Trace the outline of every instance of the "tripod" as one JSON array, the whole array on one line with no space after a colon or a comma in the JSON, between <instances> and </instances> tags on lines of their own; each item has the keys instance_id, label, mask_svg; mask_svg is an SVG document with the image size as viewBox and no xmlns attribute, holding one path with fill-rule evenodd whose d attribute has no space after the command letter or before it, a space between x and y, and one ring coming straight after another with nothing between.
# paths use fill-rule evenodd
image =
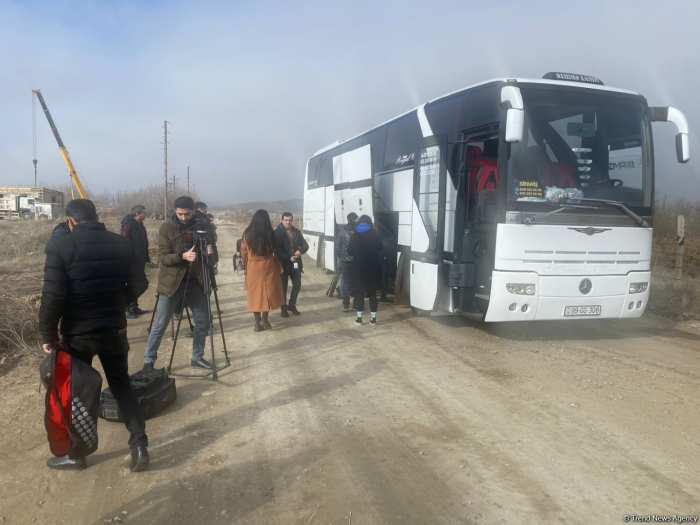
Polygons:
<instances>
[{"instance_id":1,"label":"tripod","mask_svg":"<svg viewBox=\"0 0 700 525\"><path fill-rule=\"evenodd\" d=\"M326 296L327 296L332 298L335 293L337 287L342 273L340 264L339 263L329 286L326 292ZM345 283L345 285L349 285L349 283Z\"/></svg>"},{"instance_id":2,"label":"tripod","mask_svg":"<svg viewBox=\"0 0 700 525\"><path fill-rule=\"evenodd\" d=\"M168 374L179 377L206 378L210 377L214 380L218 380L218 372L230 366L230 361L227 350L216 285L212 275L207 252L206 233L206 227L197 227L195 242L196 250L200 258L203 292L207 298L206 302L207 306L208 322L207 330L210 342L212 371L202 374L180 374L171 372L177 341L182 320L182 314L179 318L175 330L172 349L169 364L167 368ZM214 324L213 320L211 304L211 295L213 291L216 305L225 358L225 364L217 368L214 348L213 333ZM180 311L185 312L185 302L187 295L187 288L189 285L189 278L185 285ZM190 261L190 265L194 264Z\"/></svg>"}]
</instances>

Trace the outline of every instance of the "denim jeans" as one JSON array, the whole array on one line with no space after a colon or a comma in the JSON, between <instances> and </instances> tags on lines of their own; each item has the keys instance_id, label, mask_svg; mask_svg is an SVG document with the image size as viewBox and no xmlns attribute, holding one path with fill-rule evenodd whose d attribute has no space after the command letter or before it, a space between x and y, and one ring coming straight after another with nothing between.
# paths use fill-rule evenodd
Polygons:
<instances>
[{"instance_id":1,"label":"denim jeans","mask_svg":"<svg viewBox=\"0 0 700 525\"><path fill-rule=\"evenodd\" d=\"M126 331L120 334L85 334L73 336L63 336L62 340L72 356L91 365L95 354L99 357L108 384L121 412L126 427L130 434L128 443L131 448L141 445L147 445L148 441L145 430L145 422L139 407L138 399L132 390L128 372L128 356L129 346Z\"/></svg>"},{"instance_id":2,"label":"denim jeans","mask_svg":"<svg viewBox=\"0 0 700 525\"><path fill-rule=\"evenodd\" d=\"M201 286L194 275L189 279L184 279L174 294L170 296L159 294L156 314L146 347L144 359L145 363L155 363L159 346L175 309L180 307L186 288L186 304L192 311L194 322L192 356L193 361L203 357L207 331L209 325L208 306L209 298L205 295Z\"/></svg>"}]
</instances>

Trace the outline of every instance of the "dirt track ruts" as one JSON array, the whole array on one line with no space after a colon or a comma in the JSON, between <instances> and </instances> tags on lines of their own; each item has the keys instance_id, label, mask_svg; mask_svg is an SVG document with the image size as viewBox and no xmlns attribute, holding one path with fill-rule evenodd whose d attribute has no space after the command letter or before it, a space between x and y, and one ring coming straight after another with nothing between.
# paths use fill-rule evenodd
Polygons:
<instances>
[{"instance_id":1,"label":"dirt track ruts","mask_svg":"<svg viewBox=\"0 0 700 525\"><path fill-rule=\"evenodd\" d=\"M635 321L587 321L483 326L457 317L415 318L407 307L380 305L379 326L355 327L338 300L324 297L329 276L314 268L306 268L299 304L302 316L285 319L271 313L272 332L252 333L252 315L246 312L242 276L234 273L229 262L239 226L219 227L221 257L220 298L232 366L221 372L218 383L196 379L178 379L178 402L147 424L153 466L142 475L128 471L127 433L122 424L99 422L100 448L88 461L91 468L78 473L49 471L43 463L49 454L42 422L44 392L38 392L38 360L29 358L0 379L0 417L6 426L0 437L0 523L104 523L118 515L125 523L457 524L462 523L621 523L624 514L700 515L700 402L700 330L651 316ZM141 368L149 317L129 323L131 371ZM175 368L188 372L190 338L179 341ZM169 353L165 337L158 364L164 367ZM152 286L142 302L152 308ZM216 336L217 358L222 358L220 339Z\"/></svg>"}]
</instances>

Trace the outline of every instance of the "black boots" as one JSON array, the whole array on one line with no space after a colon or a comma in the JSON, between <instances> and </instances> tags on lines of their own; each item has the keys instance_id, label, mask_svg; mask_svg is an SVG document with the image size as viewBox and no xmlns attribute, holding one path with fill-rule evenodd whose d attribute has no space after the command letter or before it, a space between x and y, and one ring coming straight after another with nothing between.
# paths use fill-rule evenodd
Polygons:
<instances>
[{"instance_id":1,"label":"black boots","mask_svg":"<svg viewBox=\"0 0 700 525\"><path fill-rule=\"evenodd\" d=\"M273 328L270 323L268 317L270 312L254 312L255 322L254 332L259 332Z\"/></svg>"},{"instance_id":2,"label":"black boots","mask_svg":"<svg viewBox=\"0 0 700 525\"><path fill-rule=\"evenodd\" d=\"M132 449L132 456L131 460L130 469L133 472L138 472L146 470L148 468L150 461L149 455L147 449L146 445L139 445Z\"/></svg>"},{"instance_id":3,"label":"black boots","mask_svg":"<svg viewBox=\"0 0 700 525\"><path fill-rule=\"evenodd\" d=\"M267 330L272 329L272 325L270 323L268 318L269 314L269 312L262 312L261 326L265 329Z\"/></svg>"},{"instance_id":4,"label":"black boots","mask_svg":"<svg viewBox=\"0 0 700 525\"><path fill-rule=\"evenodd\" d=\"M286 318L290 317L289 316L288 312L287 307L283 306L281 309L281 317Z\"/></svg>"},{"instance_id":5,"label":"black boots","mask_svg":"<svg viewBox=\"0 0 700 525\"><path fill-rule=\"evenodd\" d=\"M297 309L295 304L289 304L287 308L288 311L295 315L300 315L300 313Z\"/></svg>"},{"instance_id":6,"label":"black boots","mask_svg":"<svg viewBox=\"0 0 700 525\"><path fill-rule=\"evenodd\" d=\"M261 326L261 313L259 312L254 312L254 317L255 321L254 332L259 332L263 331L266 327Z\"/></svg>"},{"instance_id":7,"label":"black boots","mask_svg":"<svg viewBox=\"0 0 700 525\"><path fill-rule=\"evenodd\" d=\"M71 459L67 456L55 457L49 458L46 463L49 468L57 470L82 470L87 468L86 459L84 458Z\"/></svg>"}]
</instances>

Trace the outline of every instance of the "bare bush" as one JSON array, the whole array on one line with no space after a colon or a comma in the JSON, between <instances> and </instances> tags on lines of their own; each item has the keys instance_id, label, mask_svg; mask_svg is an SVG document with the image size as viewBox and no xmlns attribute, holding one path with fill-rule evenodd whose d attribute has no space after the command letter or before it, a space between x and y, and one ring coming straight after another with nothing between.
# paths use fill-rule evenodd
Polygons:
<instances>
[{"instance_id":1,"label":"bare bush","mask_svg":"<svg viewBox=\"0 0 700 525\"><path fill-rule=\"evenodd\" d=\"M134 205L141 205L145 207L148 215L154 213L162 215L164 210L164 189L162 184L151 184L132 191L114 192L107 190L96 196L95 200L99 202L100 210L100 215L105 217L116 216L122 217L130 213L131 209ZM168 215L173 213L172 204L177 197L188 194L187 189L176 185L174 188L169 186L168 193L169 206ZM198 199L197 195L190 191L190 195L196 202Z\"/></svg>"},{"instance_id":2,"label":"bare bush","mask_svg":"<svg viewBox=\"0 0 700 525\"><path fill-rule=\"evenodd\" d=\"M669 204L665 198L656 203L654 218L654 234L652 254L652 284L649 303L650 310L675 317L700 318L700 204L681 200ZM677 237L677 215L685 216L685 235L683 277L681 281L674 279L674 272L676 261Z\"/></svg>"}]
</instances>

